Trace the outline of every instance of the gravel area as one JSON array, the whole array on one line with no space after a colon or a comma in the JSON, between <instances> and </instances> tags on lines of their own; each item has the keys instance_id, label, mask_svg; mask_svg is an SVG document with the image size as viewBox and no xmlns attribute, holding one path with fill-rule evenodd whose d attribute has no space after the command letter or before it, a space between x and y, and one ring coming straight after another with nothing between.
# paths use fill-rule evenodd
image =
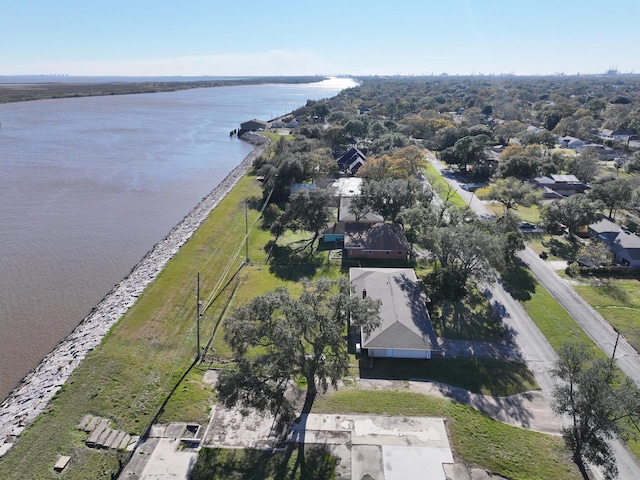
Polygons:
<instances>
[{"instance_id":1,"label":"gravel area","mask_svg":"<svg viewBox=\"0 0 640 480\"><path fill-rule=\"evenodd\" d=\"M0 456L4 455L14 443L18 435L41 413L58 390L62 387L73 371L91 350L98 346L104 336L110 329L135 302L144 289L153 281L166 264L188 240L210 213L231 190L250 168L253 162L266 148L269 140L262 136L248 133L241 138L255 146L254 150L205 197L198 204L165 238L154 246L133 269L129 275L114 287L80 324L24 378L0 405Z\"/></svg>"}]
</instances>

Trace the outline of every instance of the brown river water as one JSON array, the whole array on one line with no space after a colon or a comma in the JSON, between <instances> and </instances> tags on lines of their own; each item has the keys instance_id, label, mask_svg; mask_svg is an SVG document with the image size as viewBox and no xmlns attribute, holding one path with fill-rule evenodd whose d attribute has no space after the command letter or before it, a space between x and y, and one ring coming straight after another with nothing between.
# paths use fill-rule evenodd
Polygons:
<instances>
[{"instance_id":1,"label":"brown river water","mask_svg":"<svg viewBox=\"0 0 640 480\"><path fill-rule=\"evenodd\" d=\"M317 84L223 87L151 94L47 100L0 105L0 400L65 337L114 286L131 271L138 261L251 151L251 146L228 134L242 122L254 118L268 120L305 104L307 99L329 98L354 82L337 79Z\"/></svg>"}]
</instances>

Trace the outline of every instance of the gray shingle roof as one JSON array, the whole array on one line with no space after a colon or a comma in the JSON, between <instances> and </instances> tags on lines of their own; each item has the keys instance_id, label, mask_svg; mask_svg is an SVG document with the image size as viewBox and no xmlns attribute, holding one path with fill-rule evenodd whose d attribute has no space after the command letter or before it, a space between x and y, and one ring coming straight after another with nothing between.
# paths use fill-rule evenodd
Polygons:
<instances>
[{"instance_id":1,"label":"gray shingle roof","mask_svg":"<svg viewBox=\"0 0 640 480\"><path fill-rule=\"evenodd\" d=\"M437 344L434 331L425 304L426 298L419 285L414 270L410 268L350 268L350 277L356 295L362 295L364 289L368 297L379 299L383 302L380 311L381 325L367 336L363 334L362 343L363 348L379 348L425 350L433 350Z\"/></svg>"}]
</instances>

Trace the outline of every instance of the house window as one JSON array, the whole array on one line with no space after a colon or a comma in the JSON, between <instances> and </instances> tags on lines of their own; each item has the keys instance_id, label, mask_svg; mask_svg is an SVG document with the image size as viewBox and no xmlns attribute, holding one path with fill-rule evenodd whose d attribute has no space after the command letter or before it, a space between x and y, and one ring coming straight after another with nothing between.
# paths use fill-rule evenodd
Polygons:
<instances>
[{"instance_id":1,"label":"house window","mask_svg":"<svg viewBox=\"0 0 640 480\"><path fill-rule=\"evenodd\" d=\"M402 251L398 251L398 255L402 255Z\"/></svg>"},{"instance_id":2,"label":"house window","mask_svg":"<svg viewBox=\"0 0 640 480\"><path fill-rule=\"evenodd\" d=\"M390 251L386 251L386 254L389 255L390 253Z\"/></svg>"}]
</instances>

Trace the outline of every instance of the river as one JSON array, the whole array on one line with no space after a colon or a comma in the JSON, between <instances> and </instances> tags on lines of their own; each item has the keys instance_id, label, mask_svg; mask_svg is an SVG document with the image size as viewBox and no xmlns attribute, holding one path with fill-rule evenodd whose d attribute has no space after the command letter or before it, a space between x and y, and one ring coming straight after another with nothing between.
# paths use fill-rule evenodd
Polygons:
<instances>
[{"instance_id":1,"label":"river","mask_svg":"<svg viewBox=\"0 0 640 480\"><path fill-rule=\"evenodd\" d=\"M242 122L254 118L269 120L305 104L308 99L328 98L356 83L346 79L331 79L320 83L296 85L280 84L196 89L165 93L44 100L0 105L0 399L4 398L26 373L37 365L137 263L177 223L251 151L251 146L228 134Z\"/></svg>"}]
</instances>

